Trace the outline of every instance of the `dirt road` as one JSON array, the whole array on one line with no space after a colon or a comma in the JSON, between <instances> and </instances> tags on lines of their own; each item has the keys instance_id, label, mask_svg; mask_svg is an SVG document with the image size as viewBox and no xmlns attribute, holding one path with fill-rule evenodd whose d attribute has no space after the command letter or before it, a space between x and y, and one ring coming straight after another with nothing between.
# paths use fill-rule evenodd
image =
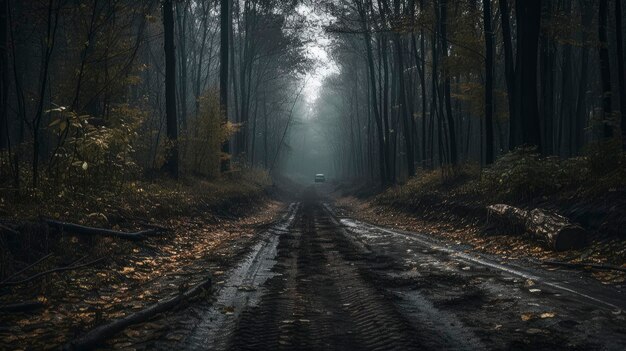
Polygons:
<instances>
[{"instance_id":1,"label":"dirt road","mask_svg":"<svg viewBox=\"0 0 626 351\"><path fill-rule=\"evenodd\" d=\"M496 257L477 256L453 245L436 241L424 234L399 232L336 216L332 206L310 187L297 203L292 204L280 224L267 232L263 241L256 245L248 258L221 281L215 302L194 309L194 322L188 325L188 333L179 343L162 347L195 350L423 350L529 349L609 349L622 350L626 348L626 295L619 290L562 270L547 271L528 264L501 263Z\"/></svg>"}]
</instances>

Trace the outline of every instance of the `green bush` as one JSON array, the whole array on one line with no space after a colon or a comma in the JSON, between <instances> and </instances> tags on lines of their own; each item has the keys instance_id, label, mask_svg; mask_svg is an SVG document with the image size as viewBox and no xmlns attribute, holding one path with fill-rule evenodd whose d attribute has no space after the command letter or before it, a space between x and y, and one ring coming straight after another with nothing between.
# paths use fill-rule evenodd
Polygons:
<instances>
[{"instance_id":1,"label":"green bush","mask_svg":"<svg viewBox=\"0 0 626 351\"><path fill-rule=\"evenodd\" d=\"M556 157L542 157L535 148L522 147L508 153L497 159L491 167L485 168L480 181L480 186L484 191L495 194L501 198L526 199L553 194L566 187L570 187L581 181L588 173L584 160L580 159L571 159L566 162L562 162Z\"/></svg>"}]
</instances>

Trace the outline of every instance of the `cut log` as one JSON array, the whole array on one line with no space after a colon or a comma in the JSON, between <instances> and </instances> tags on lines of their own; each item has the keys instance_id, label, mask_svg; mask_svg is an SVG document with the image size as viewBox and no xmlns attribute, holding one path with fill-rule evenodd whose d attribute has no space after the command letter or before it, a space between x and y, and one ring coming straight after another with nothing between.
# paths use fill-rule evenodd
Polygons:
<instances>
[{"instance_id":1,"label":"cut log","mask_svg":"<svg viewBox=\"0 0 626 351\"><path fill-rule=\"evenodd\" d=\"M531 233L539 240L547 246L557 251L562 251L572 249L578 249L586 246L587 237L587 233L581 226L572 223L566 218L560 215L539 209L534 209L530 211L526 221L526 228Z\"/></svg>"},{"instance_id":2,"label":"cut log","mask_svg":"<svg viewBox=\"0 0 626 351\"><path fill-rule=\"evenodd\" d=\"M496 204L487 207L488 213L488 225L504 226L515 232L523 231L531 234L535 239L551 249L558 251L581 248L585 246L587 241L587 232L580 226L571 222L566 218L555 213L540 209L534 209L529 211L505 204Z\"/></svg>"},{"instance_id":3,"label":"cut log","mask_svg":"<svg viewBox=\"0 0 626 351\"><path fill-rule=\"evenodd\" d=\"M130 314L123 318L111 321L92 330L83 336L64 345L63 350L90 350L101 344L129 326L146 321L156 315L173 308L182 302L191 298L205 290L210 289L212 281L210 277L208 279L183 293L171 298L157 303L145 309L135 313Z\"/></svg>"},{"instance_id":4,"label":"cut log","mask_svg":"<svg viewBox=\"0 0 626 351\"><path fill-rule=\"evenodd\" d=\"M521 209L516 207L503 204L495 204L487 207L488 218L487 223L489 226L494 227L500 231L506 230L507 232L511 232L515 234L520 234L526 231L525 223L527 215L527 211Z\"/></svg>"},{"instance_id":5,"label":"cut log","mask_svg":"<svg viewBox=\"0 0 626 351\"><path fill-rule=\"evenodd\" d=\"M108 229L98 228L85 226L72 223L58 221L49 219L44 221L52 227L74 233L85 235L100 235L117 237L130 240L140 240L144 239L149 235L157 233L156 229L151 229L135 232L125 232Z\"/></svg>"}]
</instances>

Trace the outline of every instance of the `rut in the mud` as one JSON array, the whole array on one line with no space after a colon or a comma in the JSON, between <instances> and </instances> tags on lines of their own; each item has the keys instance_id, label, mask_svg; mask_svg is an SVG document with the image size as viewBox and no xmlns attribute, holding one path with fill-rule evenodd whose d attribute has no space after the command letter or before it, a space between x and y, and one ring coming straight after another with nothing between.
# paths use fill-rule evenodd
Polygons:
<instances>
[{"instance_id":1,"label":"rut in the mud","mask_svg":"<svg viewBox=\"0 0 626 351\"><path fill-rule=\"evenodd\" d=\"M270 349L279 350L321 350L325 349L344 350L372 349L399 350L422 349L416 333L396 311L390 301L360 277L353 260L348 261L341 255L342 245L347 245L329 218L325 216L319 203L305 203L291 233L282 235L278 250L278 261L274 270L280 274L268 281L268 292L258 306L244 311L231 341L230 348L234 350Z\"/></svg>"}]
</instances>

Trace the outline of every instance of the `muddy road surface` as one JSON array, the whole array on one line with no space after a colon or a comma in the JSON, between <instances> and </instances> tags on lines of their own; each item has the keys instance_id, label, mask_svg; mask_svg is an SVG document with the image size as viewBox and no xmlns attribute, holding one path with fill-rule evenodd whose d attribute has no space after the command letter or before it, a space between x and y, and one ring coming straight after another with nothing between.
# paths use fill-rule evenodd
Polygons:
<instances>
[{"instance_id":1,"label":"muddy road surface","mask_svg":"<svg viewBox=\"0 0 626 351\"><path fill-rule=\"evenodd\" d=\"M225 276L219 284L214 302L204 307L196 307L185 337L176 344L164 347L191 350L486 350L496 349L559 350L626 350L626 295L616 289L568 271L558 270L548 271L529 264L502 262L496 258L476 254L450 244L439 242L424 234L400 232L337 216L331 204L311 188L305 191L300 201L291 204L281 223L268 231L244 261Z\"/></svg>"}]
</instances>

